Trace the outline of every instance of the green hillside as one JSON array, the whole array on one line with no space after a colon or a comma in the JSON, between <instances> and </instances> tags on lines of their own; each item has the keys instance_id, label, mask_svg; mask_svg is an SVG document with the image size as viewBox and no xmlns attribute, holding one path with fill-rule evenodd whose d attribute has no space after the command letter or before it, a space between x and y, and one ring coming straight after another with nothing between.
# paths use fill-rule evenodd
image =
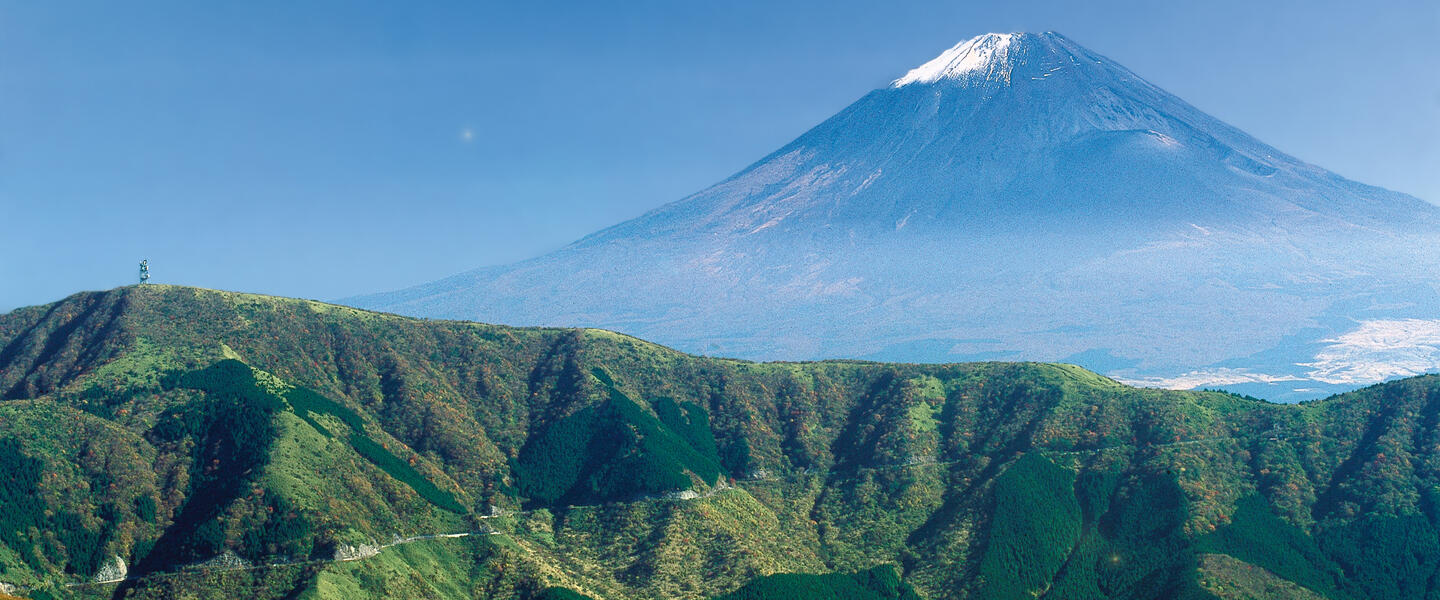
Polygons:
<instances>
[{"instance_id":1,"label":"green hillside","mask_svg":"<svg viewBox=\"0 0 1440 600\"><path fill-rule=\"evenodd\" d=\"M1134 389L1072 366L1025 363L918 365L851 362L757 363L689 356L626 336L595 330L518 328L403 318L314 302L169 286L143 286L85 294L0 317L0 592L31 598L833 598L1440 598L1440 377L1416 377L1304 405L1277 405L1226 394Z\"/></svg>"}]
</instances>

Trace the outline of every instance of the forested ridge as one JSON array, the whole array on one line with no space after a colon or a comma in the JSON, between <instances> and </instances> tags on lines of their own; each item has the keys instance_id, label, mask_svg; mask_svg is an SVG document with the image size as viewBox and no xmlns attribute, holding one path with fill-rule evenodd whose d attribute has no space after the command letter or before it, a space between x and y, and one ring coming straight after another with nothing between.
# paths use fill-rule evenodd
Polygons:
<instances>
[{"instance_id":1,"label":"forested ridge","mask_svg":"<svg viewBox=\"0 0 1440 600\"><path fill-rule=\"evenodd\" d=\"M771 597L984 598L1440 598L1440 377L1416 377L1302 405L1281 405L1219 393L1132 389L1074 366L1027 363L924 365L855 362L759 363L693 356L600 330L522 328L411 319L314 302L171 286L145 286L86 293L0 317L0 579L30 597L194 597L767 598ZM359 560L334 562L354 549L409 536L478 531L494 534L399 545ZM125 583L68 586L89 581L117 556L130 570ZM220 559L251 567L228 570L196 566Z\"/></svg>"}]
</instances>

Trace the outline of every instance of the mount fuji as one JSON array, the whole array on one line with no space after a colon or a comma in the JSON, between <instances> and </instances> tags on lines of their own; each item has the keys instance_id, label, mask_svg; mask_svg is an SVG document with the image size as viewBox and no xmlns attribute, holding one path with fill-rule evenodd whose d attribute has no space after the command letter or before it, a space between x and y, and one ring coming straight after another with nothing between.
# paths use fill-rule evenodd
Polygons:
<instances>
[{"instance_id":1,"label":"mount fuji","mask_svg":"<svg viewBox=\"0 0 1440 600\"><path fill-rule=\"evenodd\" d=\"M1056 33L988 34L966 41L862 98L767 157L705 190L531 260L475 270L409 289L347 299L354 306L413 315L531 325L584 326L609 328L693 352L757 359L857 358L933 362L999 359L1073 362L1129 382L1170 387L1221 387L1287 401L1394 377L1440 368L1440 208L1410 196L1354 182L1296 159L1198 110L1126 69Z\"/></svg>"}]
</instances>

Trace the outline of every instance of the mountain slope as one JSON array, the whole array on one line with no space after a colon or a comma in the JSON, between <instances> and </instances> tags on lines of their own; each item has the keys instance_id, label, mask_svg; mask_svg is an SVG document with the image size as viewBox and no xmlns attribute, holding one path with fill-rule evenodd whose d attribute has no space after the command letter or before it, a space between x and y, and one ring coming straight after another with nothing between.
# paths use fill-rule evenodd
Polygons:
<instances>
[{"instance_id":1,"label":"mountain slope","mask_svg":"<svg viewBox=\"0 0 1440 600\"><path fill-rule=\"evenodd\" d=\"M969 598L1232 598L1257 588L1297 598L1431 597L1440 592L1440 512L1440 379L1414 378L1304 405L1278 405L1227 394L1134 389L1072 366L1023 363L927 365L850 362L754 363L691 356L600 330L530 329L404 318L312 302L167 286L142 286L92 293L0 316L0 458L10 479L0 482L0 580L36 597L548 597L558 585L597 598L766 597L862 587L884 597ZM117 577L119 564L129 568L122 582L63 585ZM823 576L765 578L779 572Z\"/></svg>"},{"instance_id":2,"label":"mountain slope","mask_svg":"<svg viewBox=\"0 0 1440 600\"><path fill-rule=\"evenodd\" d=\"M1440 209L1412 197L1353 182L1297 160L1199 111L1107 59L1058 34L989 34L966 42L861 99L774 153L709 189L583 239L557 252L509 266L485 268L413 288L347 300L351 305L412 315L522 324L607 327L696 352L764 359L867 357L938 362L991 357L1079 361L1134 379L1169 380L1191 371L1192 386L1295 378L1289 389L1361 383L1416 371L1414 365L1382 356L1342 354L1337 364L1310 365L1327 345L1363 323L1433 317L1440 304L1430 272L1440 261Z\"/></svg>"}]
</instances>

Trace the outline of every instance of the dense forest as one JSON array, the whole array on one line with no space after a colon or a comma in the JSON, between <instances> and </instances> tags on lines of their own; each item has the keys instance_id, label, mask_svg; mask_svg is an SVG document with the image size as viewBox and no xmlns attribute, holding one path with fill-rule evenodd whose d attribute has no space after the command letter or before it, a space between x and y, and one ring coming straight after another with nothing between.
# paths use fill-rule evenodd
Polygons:
<instances>
[{"instance_id":1,"label":"dense forest","mask_svg":"<svg viewBox=\"0 0 1440 600\"><path fill-rule=\"evenodd\" d=\"M168 286L143 286L88 293L0 317L0 593L35 598L905 598L1330 598L1440 598L1440 377L1416 377L1302 405L1279 405L1218 392L1181 392L1131 388L1073 366L1027 363L925 365L854 362L760 363L690 356L609 331L523 328L411 319L314 302Z\"/></svg>"}]
</instances>

